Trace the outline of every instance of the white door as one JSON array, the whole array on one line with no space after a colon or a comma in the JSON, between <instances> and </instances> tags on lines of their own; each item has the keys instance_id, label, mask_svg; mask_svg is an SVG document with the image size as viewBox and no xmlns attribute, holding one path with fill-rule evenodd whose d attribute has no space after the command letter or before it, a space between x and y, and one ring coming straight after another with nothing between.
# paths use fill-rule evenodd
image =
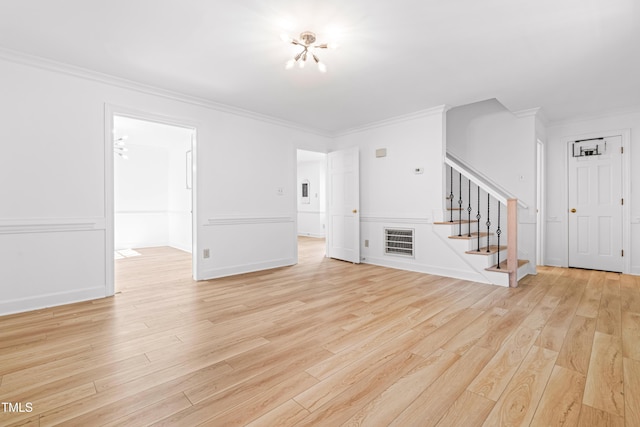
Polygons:
<instances>
[{"instance_id":1,"label":"white door","mask_svg":"<svg viewBox=\"0 0 640 427\"><path fill-rule=\"evenodd\" d=\"M621 135L601 139L571 142L569 144L569 266L608 271L622 272L623 268L622 250L623 246L622 225L622 172Z\"/></svg>"},{"instance_id":2,"label":"white door","mask_svg":"<svg viewBox=\"0 0 640 427\"><path fill-rule=\"evenodd\" d=\"M359 149L355 147L350 149L332 152L328 153L327 161L328 197L328 212L327 253L329 257L356 263L360 263L360 245L359 180Z\"/></svg>"}]
</instances>

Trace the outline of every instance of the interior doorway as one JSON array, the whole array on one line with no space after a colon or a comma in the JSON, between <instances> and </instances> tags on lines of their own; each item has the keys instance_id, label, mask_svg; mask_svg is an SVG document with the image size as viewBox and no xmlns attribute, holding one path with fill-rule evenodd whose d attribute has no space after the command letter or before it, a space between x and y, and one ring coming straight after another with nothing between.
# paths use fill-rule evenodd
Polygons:
<instances>
[{"instance_id":1,"label":"interior doorway","mask_svg":"<svg viewBox=\"0 0 640 427\"><path fill-rule=\"evenodd\" d=\"M122 115L113 115L113 122L113 231L114 260L147 256L170 256L178 250L190 255L194 247L193 230L193 145L195 137L195 129ZM114 287L116 291L120 289L120 280L114 278Z\"/></svg>"},{"instance_id":2,"label":"interior doorway","mask_svg":"<svg viewBox=\"0 0 640 427\"><path fill-rule=\"evenodd\" d=\"M309 260L303 255L310 252L304 248L312 247L317 248L320 243L323 247L326 237L326 167L327 157L326 153L301 150L297 150L297 187L296 194L298 246L299 262ZM315 254L318 251L310 251Z\"/></svg>"}]
</instances>

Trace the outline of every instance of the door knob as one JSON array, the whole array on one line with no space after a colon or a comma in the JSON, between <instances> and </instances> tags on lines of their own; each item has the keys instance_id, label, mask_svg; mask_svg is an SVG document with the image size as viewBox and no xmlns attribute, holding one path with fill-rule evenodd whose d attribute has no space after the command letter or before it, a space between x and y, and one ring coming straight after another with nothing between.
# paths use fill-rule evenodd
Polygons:
<instances>
[{"instance_id":1,"label":"door knob","mask_svg":"<svg viewBox=\"0 0 640 427\"><path fill-rule=\"evenodd\" d=\"M356 214L357 213L357 209L353 209L352 212L352 213Z\"/></svg>"},{"instance_id":2,"label":"door knob","mask_svg":"<svg viewBox=\"0 0 640 427\"><path fill-rule=\"evenodd\" d=\"M575 208L572 208L571 211L571 213L576 213L577 212Z\"/></svg>"}]
</instances>

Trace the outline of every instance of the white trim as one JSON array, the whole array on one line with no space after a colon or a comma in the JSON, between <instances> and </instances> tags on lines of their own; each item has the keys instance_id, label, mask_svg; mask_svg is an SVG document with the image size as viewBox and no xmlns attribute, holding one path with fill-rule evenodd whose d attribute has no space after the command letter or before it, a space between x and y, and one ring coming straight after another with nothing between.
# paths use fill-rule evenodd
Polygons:
<instances>
[{"instance_id":1,"label":"white trim","mask_svg":"<svg viewBox=\"0 0 640 427\"><path fill-rule=\"evenodd\" d=\"M330 136L336 137L340 137L373 129L393 125L412 120L426 117L434 115L442 114L451 107L444 105L440 105L432 108L417 111L407 114L393 117L373 122L360 126L337 132Z\"/></svg>"},{"instance_id":2,"label":"white trim","mask_svg":"<svg viewBox=\"0 0 640 427\"><path fill-rule=\"evenodd\" d=\"M104 103L104 138L105 166L104 178L105 192L105 210L104 214L106 219L105 246L105 295L111 295L115 294L115 261L113 255L115 243L115 238L114 185L115 175L113 157L113 140L114 116L125 117L183 128L191 130L192 138L191 144L193 168L192 173L192 247L191 254L198 254L197 237L197 181L197 129L199 123L189 119L179 118L147 112L132 108ZM198 256L192 256L192 277L196 280L200 280L198 273Z\"/></svg>"},{"instance_id":3,"label":"white trim","mask_svg":"<svg viewBox=\"0 0 640 427\"><path fill-rule=\"evenodd\" d=\"M640 113L640 105L626 107L609 110L603 113L593 114L587 114L567 119L555 120L547 122L547 128L562 127L570 125L595 121L624 115L628 115Z\"/></svg>"},{"instance_id":4,"label":"white trim","mask_svg":"<svg viewBox=\"0 0 640 427\"><path fill-rule=\"evenodd\" d=\"M314 214L312 215L326 214L326 212L318 211L302 211L298 210L297 213L300 214Z\"/></svg>"},{"instance_id":5,"label":"white trim","mask_svg":"<svg viewBox=\"0 0 640 427\"><path fill-rule=\"evenodd\" d=\"M319 129L309 127L285 120L248 110L220 103L207 99L172 91L119 77L72 65L0 47L0 59L19 64L93 81L142 93L161 97L172 100L186 103L218 111L252 119L330 138L332 135Z\"/></svg>"},{"instance_id":6,"label":"white trim","mask_svg":"<svg viewBox=\"0 0 640 427\"><path fill-rule=\"evenodd\" d=\"M528 117L537 116L541 111L541 107L536 107L534 108L516 111L513 111L512 114L518 118L524 118Z\"/></svg>"},{"instance_id":7,"label":"white trim","mask_svg":"<svg viewBox=\"0 0 640 427\"><path fill-rule=\"evenodd\" d=\"M456 158L451 153L445 153L444 163L455 169L464 176L472 181L482 189L503 204L506 205L508 199L516 197L488 178ZM526 209L529 207L526 204L517 198L519 207Z\"/></svg>"},{"instance_id":8,"label":"white trim","mask_svg":"<svg viewBox=\"0 0 640 427\"><path fill-rule=\"evenodd\" d=\"M237 265L237 266L209 269L202 271L202 280L206 280L224 277L270 269L294 265L298 262L293 258L284 258L282 259L277 259L258 263Z\"/></svg>"},{"instance_id":9,"label":"white trim","mask_svg":"<svg viewBox=\"0 0 640 427\"><path fill-rule=\"evenodd\" d=\"M361 222L385 223L402 224L432 224L431 218L425 217L404 217L382 216L376 216L362 215L360 218Z\"/></svg>"},{"instance_id":10,"label":"white trim","mask_svg":"<svg viewBox=\"0 0 640 427\"><path fill-rule=\"evenodd\" d=\"M474 271L463 270L444 268L434 265L428 265L401 261L394 258L380 258L367 256L361 261L364 263L384 267L416 272L475 282L492 285L487 279Z\"/></svg>"},{"instance_id":11,"label":"white trim","mask_svg":"<svg viewBox=\"0 0 640 427\"><path fill-rule=\"evenodd\" d=\"M230 216L228 217L223 217L209 218L206 223L202 224L205 226L217 226L234 225L257 224L280 223L295 223L295 216Z\"/></svg>"},{"instance_id":12,"label":"white trim","mask_svg":"<svg viewBox=\"0 0 640 427\"><path fill-rule=\"evenodd\" d=\"M568 156L569 150L569 144L581 139L602 138L621 136L622 140L621 142L624 153L622 157L622 196L625 202L622 208L622 241L623 250L626 255L623 258L623 269L622 273L627 274L631 273L631 245L630 238L631 218L630 205L631 207L630 186L631 182L630 175L630 169L631 149L630 145L631 137L631 130L627 128L628 129L592 132L581 134L565 136L560 139L566 143L563 151L565 170L563 194L565 205L563 220L563 237L565 245L565 253L566 257L562 267L568 267L569 261L569 199L569 160Z\"/></svg>"},{"instance_id":13,"label":"white trim","mask_svg":"<svg viewBox=\"0 0 640 427\"><path fill-rule=\"evenodd\" d=\"M89 217L85 218L43 218L21 219L0 219L0 234L44 233L53 232L106 230L106 223L105 218L97 217Z\"/></svg>"},{"instance_id":14,"label":"white trim","mask_svg":"<svg viewBox=\"0 0 640 427\"><path fill-rule=\"evenodd\" d=\"M0 302L0 315L5 315L30 311L56 306L84 301L100 299L105 297L105 287L101 286L93 288L37 295L32 297L22 298L5 301ZM113 259L113 252L111 256Z\"/></svg>"},{"instance_id":15,"label":"white trim","mask_svg":"<svg viewBox=\"0 0 640 427\"><path fill-rule=\"evenodd\" d=\"M308 237L324 239L326 238L326 236L325 234L307 233L298 233L296 237Z\"/></svg>"}]
</instances>

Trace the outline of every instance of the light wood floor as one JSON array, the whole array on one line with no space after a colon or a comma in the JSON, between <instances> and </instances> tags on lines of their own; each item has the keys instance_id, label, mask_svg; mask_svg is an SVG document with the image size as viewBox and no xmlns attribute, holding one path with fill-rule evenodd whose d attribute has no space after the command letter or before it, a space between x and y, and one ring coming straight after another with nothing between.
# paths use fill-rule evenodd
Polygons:
<instances>
[{"instance_id":1,"label":"light wood floor","mask_svg":"<svg viewBox=\"0 0 640 427\"><path fill-rule=\"evenodd\" d=\"M141 425L277 426L282 425L363 426L583 425L640 426L640 277L571 269L541 268L538 275L524 279L517 290L367 265L356 265L323 258L323 242L303 237L298 266L197 283L190 280L190 257L180 251L164 248L142 250L142 257L117 260L117 275L121 293L115 297L0 318L0 402L32 403L33 412L14 413L0 412L0 425L136 426Z\"/></svg>"}]
</instances>

